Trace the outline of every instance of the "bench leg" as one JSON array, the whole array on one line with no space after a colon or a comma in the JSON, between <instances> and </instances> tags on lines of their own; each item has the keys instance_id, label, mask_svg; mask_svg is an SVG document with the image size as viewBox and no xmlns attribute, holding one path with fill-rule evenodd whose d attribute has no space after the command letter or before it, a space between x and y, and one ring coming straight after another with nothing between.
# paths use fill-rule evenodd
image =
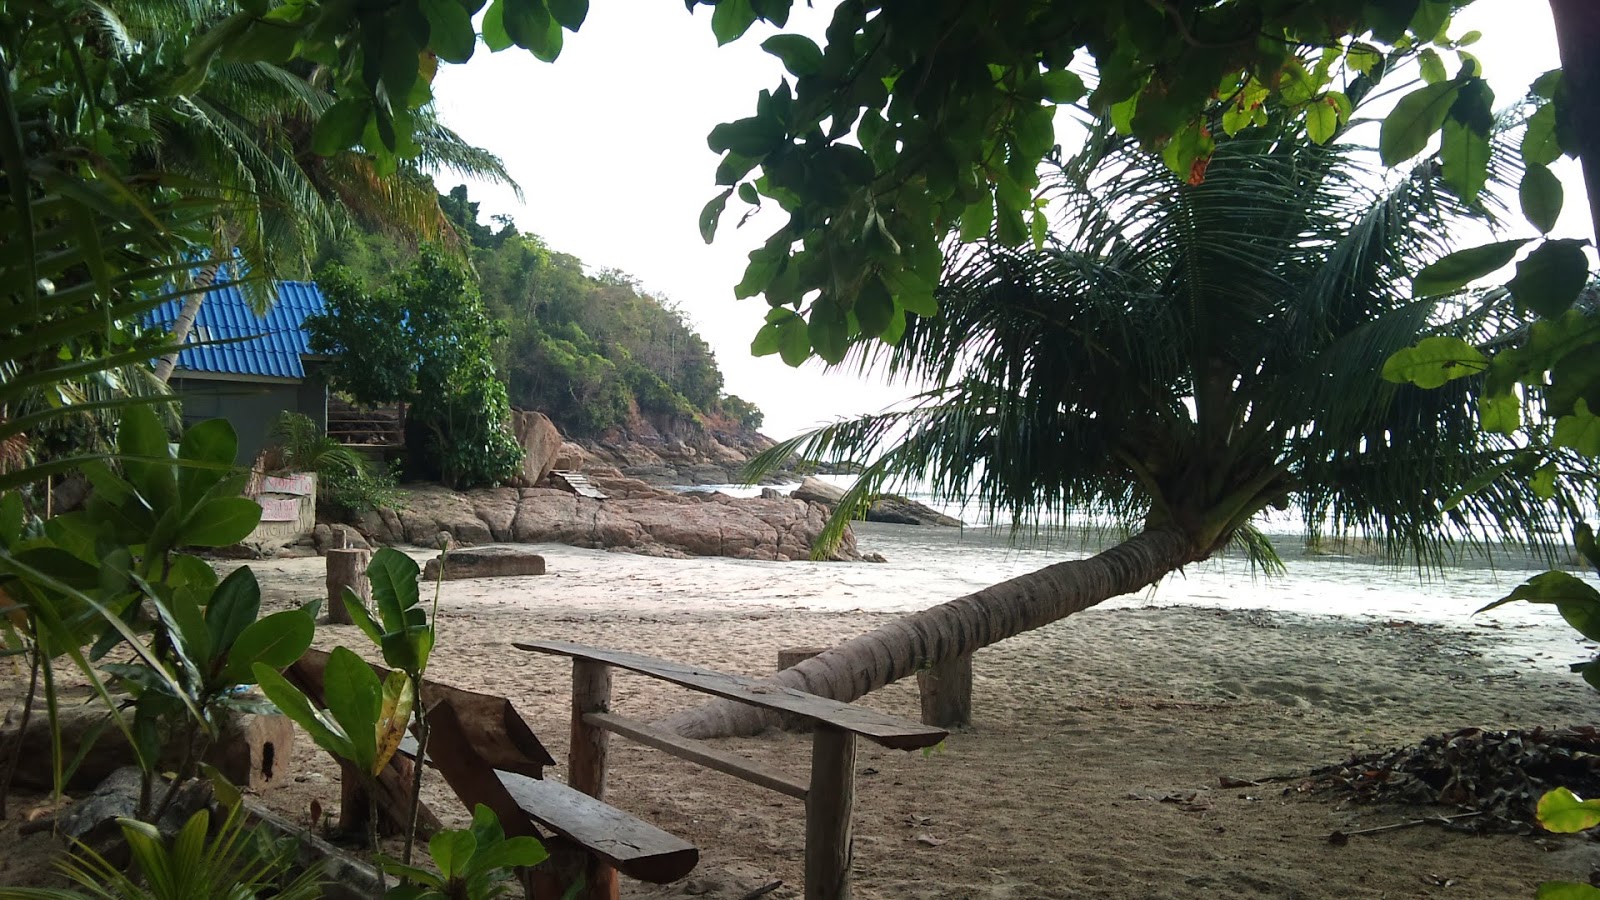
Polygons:
<instances>
[{"instance_id":1,"label":"bench leg","mask_svg":"<svg viewBox=\"0 0 1600 900\"><path fill-rule=\"evenodd\" d=\"M814 732L811 781L806 806L805 880L804 900L847 900L851 897L850 872L852 853L852 818L855 792L854 771L856 756L855 735L819 722Z\"/></svg>"},{"instance_id":2,"label":"bench leg","mask_svg":"<svg viewBox=\"0 0 1600 900\"><path fill-rule=\"evenodd\" d=\"M609 712L612 676L609 665L574 658L573 677L573 700L568 780L571 787L602 801L605 795L608 734L605 730L591 726L584 721L584 715L593 712ZM617 871L591 854L585 875L586 886L584 896L588 900L617 900L620 890Z\"/></svg>"}]
</instances>

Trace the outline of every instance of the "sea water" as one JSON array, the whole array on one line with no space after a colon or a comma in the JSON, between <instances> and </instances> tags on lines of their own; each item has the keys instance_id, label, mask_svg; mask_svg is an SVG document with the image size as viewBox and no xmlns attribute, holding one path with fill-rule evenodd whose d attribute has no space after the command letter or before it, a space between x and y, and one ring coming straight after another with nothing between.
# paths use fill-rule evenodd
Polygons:
<instances>
[{"instance_id":1,"label":"sea water","mask_svg":"<svg viewBox=\"0 0 1600 900\"><path fill-rule=\"evenodd\" d=\"M1257 610L1298 615L1330 615L1384 622L1412 622L1477 630L1494 635L1493 652L1502 661L1548 661L1553 667L1593 657L1598 648L1565 624L1554 606L1516 602L1482 613L1475 611L1507 594L1526 579L1551 568L1561 568L1599 587L1600 580L1569 558L1553 561L1507 550L1488 557L1459 553L1444 565L1427 568L1389 559L1357 542L1310 546L1291 520L1268 521L1266 529L1287 570L1278 576L1262 573L1236 552L1226 552L1173 573L1144 592L1106 602L1107 608L1177 605ZM852 526L860 553L879 553L889 562L877 565L828 566L825 589L808 597L805 606L822 610L859 609L912 612L1064 560L1086 558L1121 538L1115 530L1077 525L1015 530L995 523L952 527L908 526L858 522ZM969 522L982 517L912 493L911 498ZM762 487L711 485L679 490L716 490L736 496L758 496ZM832 476L825 479L847 487L848 476ZM786 494L796 485L776 486Z\"/></svg>"}]
</instances>

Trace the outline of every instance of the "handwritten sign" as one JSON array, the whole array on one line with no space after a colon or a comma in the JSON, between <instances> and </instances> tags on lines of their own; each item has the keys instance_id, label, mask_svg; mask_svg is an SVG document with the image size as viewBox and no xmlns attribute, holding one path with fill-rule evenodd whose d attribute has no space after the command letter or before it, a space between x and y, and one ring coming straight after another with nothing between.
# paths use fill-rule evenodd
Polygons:
<instances>
[{"instance_id":1,"label":"handwritten sign","mask_svg":"<svg viewBox=\"0 0 1600 900\"><path fill-rule=\"evenodd\" d=\"M287 476L267 476L262 479L260 493L265 494L283 494L301 496L307 496L313 493L313 481L311 476L306 474L298 474Z\"/></svg>"},{"instance_id":2,"label":"handwritten sign","mask_svg":"<svg viewBox=\"0 0 1600 900\"><path fill-rule=\"evenodd\" d=\"M267 522L293 522L298 520L301 500L295 499L275 499L259 498L258 502L264 510L260 521Z\"/></svg>"}]
</instances>

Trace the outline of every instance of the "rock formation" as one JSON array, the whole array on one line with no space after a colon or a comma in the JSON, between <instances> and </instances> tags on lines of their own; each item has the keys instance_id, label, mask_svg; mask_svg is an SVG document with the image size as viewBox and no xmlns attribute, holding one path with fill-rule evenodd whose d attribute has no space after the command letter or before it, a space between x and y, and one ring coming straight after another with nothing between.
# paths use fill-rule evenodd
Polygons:
<instances>
[{"instance_id":1,"label":"rock formation","mask_svg":"<svg viewBox=\"0 0 1600 900\"><path fill-rule=\"evenodd\" d=\"M515 438L524 451L524 456L519 473L512 480L512 485L518 487L531 487L539 484L552 469L559 454L564 445L562 435L551 420L542 413L519 410L513 410L512 415L512 426Z\"/></svg>"},{"instance_id":2,"label":"rock formation","mask_svg":"<svg viewBox=\"0 0 1600 900\"><path fill-rule=\"evenodd\" d=\"M605 477L592 468L589 476L610 498L598 501L550 487L482 489L460 493L432 485L408 490L402 508L364 514L361 528L380 542L432 546L439 531L446 531L461 545L507 542L529 543L550 542L671 557L714 556L781 561L809 558L813 542L822 531L828 515L827 507L794 499L737 499L717 492L674 493L628 478ZM833 560L859 560L853 534L847 532Z\"/></svg>"}]
</instances>

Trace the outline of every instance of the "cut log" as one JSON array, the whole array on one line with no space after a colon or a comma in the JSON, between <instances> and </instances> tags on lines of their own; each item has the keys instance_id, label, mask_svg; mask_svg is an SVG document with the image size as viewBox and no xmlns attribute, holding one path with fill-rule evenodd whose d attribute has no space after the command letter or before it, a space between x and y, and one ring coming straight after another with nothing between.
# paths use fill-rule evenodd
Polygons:
<instances>
[{"instance_id":1,"label":"cut log","mask_svg":"<svg viewBox=\"0 0 1600 900\"><path fill-rule=\"evenodd\" d=\"M972 700L972 655L966 654L947 659L918 672L917 677L920 692L921 720L924 724L946 729L970 727L971 722Z\"/></svg>"},{"instance_id":2,"label":"cut log","mask_svg":"<svg viewBox=\"0 0 1600 900\"><path fill-rule=\"evenodd\" d=\"M852 826L855 786L856 739L853 733L819 723L813 737L812 773L806 814L805 873L804 900L847 900L851 897L850 872L852 857Z\"/></svg>"},{"instance_id":3,"label":"cut log","mask_svg":"<svg viewBox=\"0 0 1600 900\"><path fill-rule=\"evenodd\" d=\"M371 599L371 586L366 570L371 558L370 552L359 549L329 549L326 558L326 580L328 608L328 622L332 624L354 624L345 608L343 601L344 590L348 588L370 607Z\"/></svg>"},{"instance_id":4,"label":"cut log","mask_svg":"<svg viewBox=\"0 0 1600 900\"><path fill-rule=\"evenodd\" d=\"M233 784L259 794L274 788L287 781L292 773L291 762L294 738L294 724L288 717L281 715L238 715L225 725L221 735L209 754L209 761Z\"/></svg>"},{"instance_id":5,"label":"cut log","mask_svg":"<svg viewBox=\"0 0 1600 900\"><path fill-rule=\"evenodd\" d=\"M71 790L91 790L133 760L134 755L123 734L102 702L98 700L80 702L74 697L64 697L58 711L58 721L67 764L76 756L82 757L64 786ZM23 708L20 702L10 708L0 729L0 758L15 751L18 761L13 780L16 786L49 791L53 786L52 748L49 717L46 712L44 698L36 698L25 732L20 730ZM181 754L172 746L162 762L175 767ZM132 715L130 711L123 716L131 729Z\"/></svg>"},{"instance_id":6,"label":"cut log","mask_svg":"<svg viewBox=\"0 0 1600 900\"><path fill-rule=\"evenodd\" d=\"M606 664L575 658L573 668L573 688L568 780L572 788L597 800L603 801L606 787L606 768L609 738L606 731L585 719L585 714L609 712L612 683L611 667ZM620 888L615 867L608 859L597 853L588 868L584 896L588 900L617 900Z\"/></svg>"}]
</instances>

